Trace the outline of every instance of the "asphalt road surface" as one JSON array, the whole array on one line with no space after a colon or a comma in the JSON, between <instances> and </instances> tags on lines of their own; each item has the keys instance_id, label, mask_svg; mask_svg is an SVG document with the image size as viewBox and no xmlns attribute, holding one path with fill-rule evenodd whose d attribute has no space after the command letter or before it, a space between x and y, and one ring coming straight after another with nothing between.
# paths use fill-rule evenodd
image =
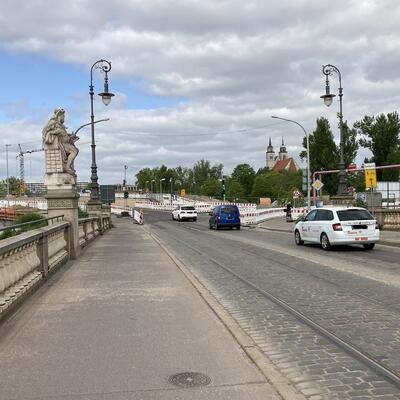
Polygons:
<instances>
[{"instance_id":1,"label":"asphalt road surface","mask_svg":"<svg viewBox=\"0 0 400 400\"><path fill-rule=\"evenodd\" d=\"M372 252L356 246L342 247L326 252L316 245L296 246L291 234L247 228L240 230L209 230L207 215L200 215L196 222L184 222L172 221L170 213L145 212L145 228L159 239L207 288L289 381L311 400L326 399L400 399L400 249L378 244Z\"/></svg>"}]
</instances>

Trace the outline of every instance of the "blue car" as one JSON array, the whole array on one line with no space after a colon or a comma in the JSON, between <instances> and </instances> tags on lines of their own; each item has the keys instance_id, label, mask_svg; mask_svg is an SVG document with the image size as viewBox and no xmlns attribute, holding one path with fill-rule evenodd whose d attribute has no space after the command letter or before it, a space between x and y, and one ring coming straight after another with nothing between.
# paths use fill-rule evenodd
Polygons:
<instances>
[{"instance_id":1,"label":"blue car","mask_svg":"<svg viewBox=\"0 0 400 400\"><path fill-rule=\"evenodd\" d=\"M223 227L229 227L230 230L234 227L239 230L240 228L240 215L238 207L235 205L220 205L215 208L210 214L209 223L209 228L213 229L215 226L217 230Z\"/></svg>"}]
</instances>

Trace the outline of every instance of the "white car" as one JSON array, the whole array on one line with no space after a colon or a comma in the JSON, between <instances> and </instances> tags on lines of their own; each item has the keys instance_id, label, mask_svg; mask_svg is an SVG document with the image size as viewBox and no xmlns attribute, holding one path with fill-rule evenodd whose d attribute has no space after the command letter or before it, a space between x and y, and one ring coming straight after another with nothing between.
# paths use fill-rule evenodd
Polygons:
<instances>
[{"instance_id":1,"label":"white car","mask_svg":"<svg viewBox=\"0 0 400 400\"><path fill-rule=\"evenodd\" d=\"M191 220L196 221L197 219L197 212L194 206L178 205L176 209L172 211L172 220L176 220L180 221L185 220Z\"/></svg>"},{"instance_id":2,"label":"white car","mask_svg":"<svg viewBox=\"0 0 400 400\"><path fill-rule=\"evenodd\" d=\"M327 206L322 208L313 209L296 223L294 230L295 243L302 246L305 242L320 243L324 250L328 250L335 245L340 245L361 244L365 249L370 250L374 248L375 243L379 240L380 236L379 226L374 218L365 208L355 207L332 207Z\"/></svg>"}]
</instances>

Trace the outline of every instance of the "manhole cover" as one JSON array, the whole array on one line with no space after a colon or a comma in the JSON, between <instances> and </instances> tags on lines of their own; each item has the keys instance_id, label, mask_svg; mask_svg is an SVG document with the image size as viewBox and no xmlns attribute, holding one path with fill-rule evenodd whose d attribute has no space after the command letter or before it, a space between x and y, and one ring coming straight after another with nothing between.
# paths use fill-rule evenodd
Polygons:
<instances>
[{"instance_id":1,"label":"manhole cover","mask_svg":"<svg viewBox=\"0 0 400 400\"><path fill-rule=\"evenodd\" d=\"M211 381L210 377L204 374L196 372L186 372L182 373L176 374L169 378L169 382L177 386L187 388L202 386L208 385Z\"/></svg>"}]
</instances>

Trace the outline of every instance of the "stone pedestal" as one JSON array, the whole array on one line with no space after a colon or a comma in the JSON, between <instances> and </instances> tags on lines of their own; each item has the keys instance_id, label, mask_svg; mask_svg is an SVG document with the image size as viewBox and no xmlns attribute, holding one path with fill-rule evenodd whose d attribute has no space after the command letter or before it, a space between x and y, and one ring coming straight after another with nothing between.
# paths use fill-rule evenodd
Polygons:
<instances>
[{"instance_id":1,"label":"stone pedestal","mask_svg":"<svg viewBox=\"0 0 400 400\"><path fill-rule=\"evenodd\" d=\"M339 205L354 206L355 200L353 196L351 195L335 195L330 197L330 201L332 204L333 205Z\"/></svg>"},{"instance_id":2,"label":"stone pedestal","mask_svg":"<svg viewBox=\"0 0 400 400\"><path fill-rule=\"evenodd\" d=\"M102 214L102 203L99 201L94 200L89 200L87 204L87 212L89 215L89 217L98 217L100 218Z\"/></svg>"},{"instance_id":3,"label":"stone pedestal","mask_svg":"<svg viewBox=\"0 0 400 400\"><path fill-rule=\"evenodd\" d=\"M79 194L76 192L74 186L69 188L49 189L46 197L48 205L48 216L51 217L60 215L64 215L64 219L70 223L70 232L69 237L71 258L75 259L78 255L80 250L79 243L78 211L78 204Z\"/></svg>"}]
</instances>

